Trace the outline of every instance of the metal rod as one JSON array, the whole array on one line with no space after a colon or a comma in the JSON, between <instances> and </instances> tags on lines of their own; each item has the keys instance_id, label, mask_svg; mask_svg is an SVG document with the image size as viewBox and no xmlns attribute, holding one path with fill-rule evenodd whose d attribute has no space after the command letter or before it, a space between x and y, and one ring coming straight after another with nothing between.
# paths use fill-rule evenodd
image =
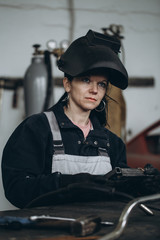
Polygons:
<instances>
[{"instance_id":1,"label":"metal rod","mask_svg":"<svg viewBox=\"0 0 160 240\"><path fill-rule=\"evenodd\" d=\"M124 209L121 214L119 221L115 230L99 239L100 240L114 240L118 238L123 232L125 228L128 221L129 216L133 208L137 205L144 202L148 201L152 201L160 199L160 194L153 194L155 195L143 196L145 197L136 198L129 202Z\"/></svg>"},{"instance_id":2,"label":"metal rod","mask_svg":"<svg viewBox=\"0 0 160 240\"><path fill-rule=\"evenodd\" d=\"M74 218L60 217L56 217L48 215L41 215L39 216L30 216L29 219L33 221L40 220L55 220L59 221L57 220L63 221L74 222L77 220ZM101 221L100 224L104 226L110 226L114 225L114 223L109 221Z\"/></svg>"},{"instance_id":3,"label":"metal rod","mask_svg":"<svg viewBox=\"0 0 160 240\"><path fill-rule=\"evenodd\" d=\"M152 209L150 209L145 205L144 204L140 204L139 206L147 215L152 216L155 214L150 210Z\"/></svg>"}]
</instances>

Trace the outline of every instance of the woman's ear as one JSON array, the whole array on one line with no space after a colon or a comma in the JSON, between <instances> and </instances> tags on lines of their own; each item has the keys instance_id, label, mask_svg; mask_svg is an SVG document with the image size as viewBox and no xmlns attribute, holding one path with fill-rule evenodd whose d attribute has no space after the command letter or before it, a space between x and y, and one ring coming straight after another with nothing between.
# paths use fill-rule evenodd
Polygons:
<instances>
[{"instance_id":1,"label":"woman's ear","mask_svg":"<svg viewBox=\"0 0 160 240\"><path fill-rule=\"evenodd\" d=\"M63 84L65 91L69 93L71 88L71 83L66 76L65 78L64 76L63 80Z\"/></svg>"}]
</instances>

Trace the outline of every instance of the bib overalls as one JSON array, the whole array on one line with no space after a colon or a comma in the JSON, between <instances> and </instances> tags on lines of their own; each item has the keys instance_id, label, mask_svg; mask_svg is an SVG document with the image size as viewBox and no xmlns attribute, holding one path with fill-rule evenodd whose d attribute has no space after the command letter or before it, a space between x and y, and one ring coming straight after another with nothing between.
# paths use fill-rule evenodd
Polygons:
<instances>
[{"instance_id":1,"label":"bib overalls","mask_svg":"<svg viewBox=\"0 0 160 240\"><path fill-rule=\"evenodd\" d=\"M112 170L111 161L110 163L110 158L106 150L106 149L99 148L98 150L99 154L98 156L82 156L65 154L64 148L60 131L56 118L53 112L51 111L49 112L45 112L46 115L49 123L53 138L53 142L54 152L52 159L52 173L57 172L59 172L63 174L70 174L85 173L89 173L95 175L103 175L107 173Z\"/></svg>"}]
</instances>

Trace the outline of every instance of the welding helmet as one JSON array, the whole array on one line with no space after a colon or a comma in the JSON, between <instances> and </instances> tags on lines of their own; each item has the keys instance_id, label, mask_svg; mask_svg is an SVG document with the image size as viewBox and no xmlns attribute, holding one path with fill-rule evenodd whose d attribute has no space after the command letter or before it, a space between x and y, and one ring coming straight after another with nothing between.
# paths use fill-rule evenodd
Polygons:
<instances>
[{"instance_id":1,"label":"welding helmet","mask_svg":"<svg viewBox=\"0 0 160 240\"><path fill-rule=\"evenodd\" d=\"M113 36L109 36L89 30L85 36L79 38L72 42L68 48L60 58L57 63L59 70L72 77L76 77L84 74L92 70L97 68L106 69L107 74L109 78L110 83L119 88L124 89L128 86L128 75L126 70L119 58L118 53L121 45L119 40Z\"/></svg>"}]
</instances>

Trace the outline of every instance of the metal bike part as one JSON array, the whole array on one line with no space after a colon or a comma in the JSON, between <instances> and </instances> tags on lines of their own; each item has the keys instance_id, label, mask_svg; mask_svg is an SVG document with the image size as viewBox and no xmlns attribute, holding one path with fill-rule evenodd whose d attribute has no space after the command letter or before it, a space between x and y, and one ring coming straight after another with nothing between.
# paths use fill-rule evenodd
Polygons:
<instances>
[{"instance_id":1,"label":"metal bike part","mask_svg":"<svg viewBox=\"0 0 160 240\"><path fill-rule=\"evenodd\" d=\"M126 206L122 212L118 223L116 228L110 233L98 239L99 240L114 240L120 237L120 236L123 232L125 228L128 221L129 216L133 208L139 204L148 201L152 201L160 199L160 194L153 194L155 195L143 196L145 197L136 198L129 202Z\"/></svg>"}]
</instances>

